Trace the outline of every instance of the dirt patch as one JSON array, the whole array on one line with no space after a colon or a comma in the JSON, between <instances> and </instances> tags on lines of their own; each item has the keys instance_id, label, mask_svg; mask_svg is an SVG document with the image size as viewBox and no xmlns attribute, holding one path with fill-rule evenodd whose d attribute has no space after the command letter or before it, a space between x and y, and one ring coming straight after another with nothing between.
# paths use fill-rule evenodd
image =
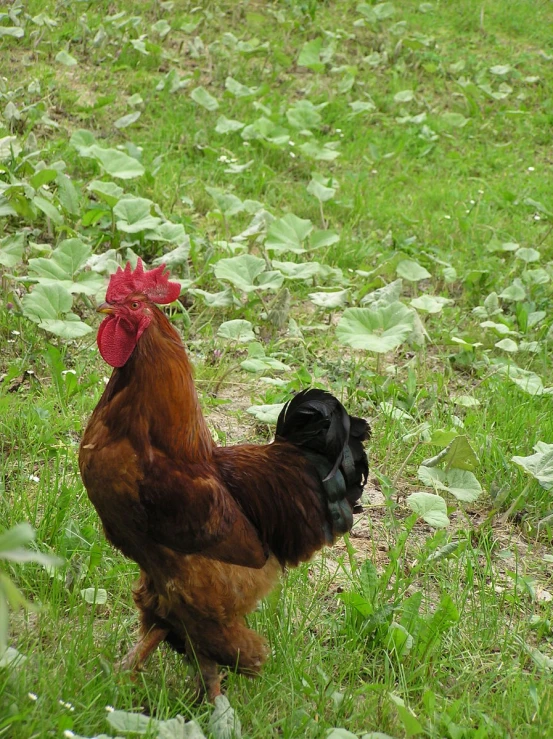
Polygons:
<instances>
[{"instance_id":1,"label":"dirt patch","mask_svg":"<svg viewBox=\"0 0 553 739\"><path fill-rule=\"evenodd\" d=\"M65 86L70 90L77 95L75 103L83 107L92 107L96 104L97 98L90 85L84 84L81 80L81 72L65 68L56 68L56 81Z\"/></svg>"}]
</instances>

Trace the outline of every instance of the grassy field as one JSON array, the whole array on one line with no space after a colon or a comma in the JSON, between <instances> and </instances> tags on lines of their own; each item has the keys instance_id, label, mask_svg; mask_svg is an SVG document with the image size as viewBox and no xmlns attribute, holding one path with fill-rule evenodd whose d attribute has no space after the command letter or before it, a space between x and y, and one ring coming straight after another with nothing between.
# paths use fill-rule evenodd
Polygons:
<instances>
[{"instance_id":1,"label":"grassy field","mask_svg":"<svg viewBox=\"0 0 553 739\"><path fill-rule=\"evenodd\" d=\"M269 638L273 655L257 680L228 675L225 690L248 738L343 737L526 738L553 737L553 502L552 243L553 7L537 0L366 3L307 0L172 2L14 0L0 5L0 523L7 529L26 521L37 531L31 550L64 558L61 567L20 562L0 538L0 648L9 618L8 651L0 661L0 738L117 735L105 707L197 721L207 736L210 705L193 703L193 684L180 657L162 648L136 683L112 669L133 639L137 625L130 589L138 568L107 545L78 473L78 440L110 374L96 351L94 307L117 263L140 256L150 265L165 260L184 285L182 304L169 308L195 363L197 384L212 431L221 444L270 439L276 412L294 390L312 385L328 388L372 424L371 473L364 509L348 541L283 577L281 589L262 604L250 621ZM33 608L5 608L6 593L15 606L14 583Z\"/></svg>"}]
</instances>

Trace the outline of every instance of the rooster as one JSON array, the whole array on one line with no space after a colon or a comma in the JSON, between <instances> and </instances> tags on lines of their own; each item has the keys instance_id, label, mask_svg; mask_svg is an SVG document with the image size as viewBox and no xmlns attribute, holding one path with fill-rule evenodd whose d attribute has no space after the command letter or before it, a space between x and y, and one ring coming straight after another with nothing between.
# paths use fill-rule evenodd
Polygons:
<instances>
[{"instance_id":1,"label":"rooster","mask_svg":"<svg viewBox=\"0 0 553 739\"><path fill-rule=\"evenodd\" d=\"M179 334L156 304L168 304L179 298L180 284L170 281L163 265L147 272L139 259L134 272L129 263L111 276L104 304L97 309L106 316L99 328L97 340L102 358L115 369L90 419L80 445L79 466L89 498L99 514L108 541L140 566L140 577L133 596L140 615L140 639L120 664L125 669L138 670L163 640L198 665L199 688L212 701L221 694L219 664L249 675L257 674L268 653L265 640L246 625L245 617L275 585L283 568L298 565L351 529L369 469L363 443L370 433L367 421L349 415L339 401L327 392L316 389L302 391L284 406L278 419L275 439L272 444L216 447L200 408L189 360Z\"/></svg>"}]
</instances>

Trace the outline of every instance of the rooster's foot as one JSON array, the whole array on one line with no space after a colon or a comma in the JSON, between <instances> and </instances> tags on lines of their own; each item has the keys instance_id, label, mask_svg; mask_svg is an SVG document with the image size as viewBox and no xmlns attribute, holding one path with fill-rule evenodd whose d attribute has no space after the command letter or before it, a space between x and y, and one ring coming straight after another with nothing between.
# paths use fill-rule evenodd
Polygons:
<instances>
[{"instance_id":1,"label":"rooster's foot","mask_svg":"<svg viewBox=\"0 0 553 739\"><path fill-rule=\"evenodd\" d=\"M145 663L151 654L168 635L169 630L155 626L135 644L127 654L127 655L114 665L115 671L131 671L133 675L142 670Z\"/></svg>"}]
</instances>

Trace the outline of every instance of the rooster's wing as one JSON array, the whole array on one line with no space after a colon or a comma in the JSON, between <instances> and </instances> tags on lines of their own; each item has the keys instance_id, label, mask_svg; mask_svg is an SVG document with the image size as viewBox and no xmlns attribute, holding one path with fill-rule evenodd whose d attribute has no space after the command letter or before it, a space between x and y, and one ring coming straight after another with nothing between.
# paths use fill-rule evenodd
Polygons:
<instances>
[{"instance_id":1,"label":"rooster's wing","mask_svg":"<svg viewBox=\"0 0 553 739\"><path fill-rule=\"evenodd\" d=\"M144 476L138 485L139 496L146 515L149 536L157 542L174 550L188 554L196 553L231 564L254 568L263 568L269 554L261 542L256 529L242 511L238 503L230 494L214 470L206 463L180 463L157 451L144 470Z\"/></svg>"}]
</instances>

